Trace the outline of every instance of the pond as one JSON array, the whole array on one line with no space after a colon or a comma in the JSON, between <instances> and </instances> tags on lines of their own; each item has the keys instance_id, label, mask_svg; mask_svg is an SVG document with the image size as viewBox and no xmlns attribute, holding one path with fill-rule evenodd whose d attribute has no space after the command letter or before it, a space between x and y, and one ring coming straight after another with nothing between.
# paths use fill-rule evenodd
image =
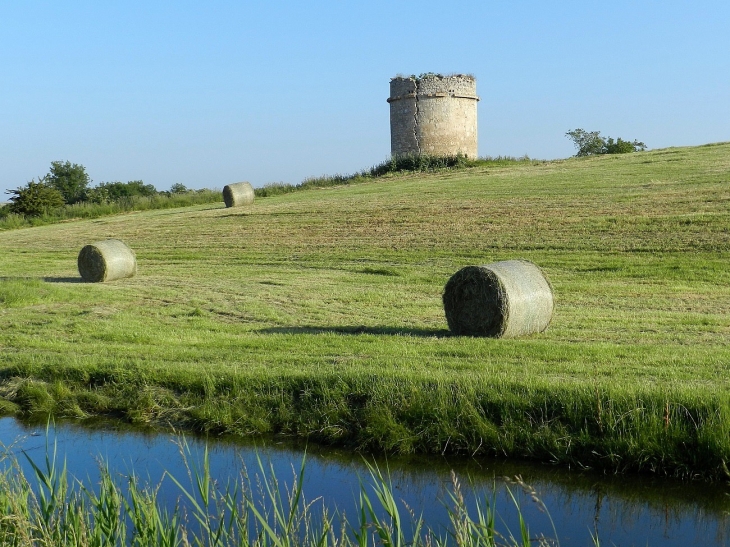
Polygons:
<instances>
[{"instance_id":1,"label":"pond","mask_svg":"<svg viewBox=\"0 0 730 547\"><path fill-rule=\"evenodd\" d=\"M562 469L550 466L494 460L440 457L376 458L311 445L307 447L303 489L307 500L319 499L332 511L335 507L347 515L356 515L361 484L371 483L367 461L390 475L393 491L405 514L409 509L422 517L430 528L443 532L448 524L448 502L452 486L452 470L464 486L466 499L472 509L476 498L492 500L493 492L500 525L518 535L518 514L509 492L517 499L532 536L557 537L562 547L593 545L591 537L597 537L601 545L654 546L730 545L730 487L726 484L692 483L640 476L604 476L587 471ZM160 499L171 508L181 499L180 488L163 475L167 471L184 484L190 485L180 445L185 442L189 449L188 463L198 465L207 446L211 475L223 484L238 480L245 469L250 476L260 473L260 461L267 470L270 465L279 481L291 486L300 467L305 450L270 440L247 443L225 439L183 438L170 433L140 432L109 421L82 427L73 423L25 424L8 417L0 421L0 440L7 455L15 456L28 476L33 473L23 453L39 464L45 461L47 447L57 448L60 461L65 459L69 474L90 485L98 482L101 461L116 477L134 474L160 487Z\"/></svg>"}]
</instances>

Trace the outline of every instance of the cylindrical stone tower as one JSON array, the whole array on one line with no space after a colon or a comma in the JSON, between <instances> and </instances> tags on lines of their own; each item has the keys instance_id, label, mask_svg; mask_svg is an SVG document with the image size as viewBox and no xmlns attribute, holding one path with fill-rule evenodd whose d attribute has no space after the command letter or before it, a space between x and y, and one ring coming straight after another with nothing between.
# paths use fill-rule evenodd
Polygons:
<instances>
[{"instance_id":1,"label":"cylindrical stone tower","mask_svg":"<svg viewBox=\"0 0 730 547\"><path fill-rule=\"evenodd\" d=\"M441 156L463 154L471 158L478 157L477 136L477 103L480 99L476 94L476 79L469 75L444 76L433 74L428 74L417 77L396 77L390 80L390 98L391 156L414 154L434 155Z\"/></svg>"}]
</instances>

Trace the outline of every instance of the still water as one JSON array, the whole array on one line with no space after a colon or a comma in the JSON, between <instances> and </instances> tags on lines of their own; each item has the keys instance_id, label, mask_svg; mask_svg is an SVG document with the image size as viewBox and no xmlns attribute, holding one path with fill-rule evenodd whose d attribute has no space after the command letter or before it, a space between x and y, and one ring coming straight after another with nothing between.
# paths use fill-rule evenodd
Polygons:
<instances>
[{"instance_id":1,"label":"still water","mask_svg":"<svg viewBox=\"0 0 730 547\"><path fill-rule=\"evenodd\" d=\"M366 459L389 473L396 498L403 504L400 508L406 513L406 505L417 515L422 515L430 528L443 533L448 522L447 504L452 487L451 470L463 484L472 509L476 498L491 500L495 490L497 511L503 527L518 531L517 514L507 488L516 496L532 536L557 537L562 547L593 545L591 536L599 538L601 546L730 546L730 485L694 483L635 476L616 477L539 465L491 460L431 457L413 458ZM160 497L171 509L180 499L180 490L167 478L163 480L165 470L185 485L190 485L180 449L181 438L169 433L139 432L114 423L105 423L90 427L64 423L47 428L45 424L24 424L9 417L0 421L0 449L24 462L23 452L38 463L45 462L46 446L57 446L59 460L65 459L69 474L90 485L98 482L100 461L117 477L129 476L133 472L155 486L161 482ZM238 480L245 469L251 477L259 473L259 460L272 467L280 482L291 485L302 461L304 450L272 441L243 444L229 440L188 438L184 439L190 449L193 462L201 460L204 449L208 449L212 476L222 484ZM368 483L369 475L364 456L310 445L307 449L303 491L308 501L317 498L329 508L354 516L362 481ZM513 481L516 476L531 487L548 512L532 499L531 493ZM27 464L23 470L29 478L33 474Z\"/></svg>"}]
</instances>

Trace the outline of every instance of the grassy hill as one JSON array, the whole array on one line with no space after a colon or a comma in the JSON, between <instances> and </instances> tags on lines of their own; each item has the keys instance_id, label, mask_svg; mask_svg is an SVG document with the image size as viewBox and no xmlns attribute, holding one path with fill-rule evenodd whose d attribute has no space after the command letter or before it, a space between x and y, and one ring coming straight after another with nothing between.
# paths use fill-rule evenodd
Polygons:
<instances>
[{"instance_id":1,"label":"grassy hill","mask_svg":"<svg viewBox=\"0 0 730 547\"><path fill-rule=\"evenodd\" d=\"M227 209L221 204L136 213L0 233L0 410L7 413L45 413L82 418L99 414L117 415L126 420L245 435L274 433L371 450L508 455L618 470L640 470L686 476L724 477L730 448L730 142L705 146L507 166L481 166L454 172L383 177L369 182L258 199L250 209ZM443 285L460 267L520 257L540 264L554 285L557 310L547 332L513 341L449 336L441 303ZM109 237L123 239L137 252L138 276L106 284L80 284L75 260L82 245Z\"/></svg>"}]
</instances>

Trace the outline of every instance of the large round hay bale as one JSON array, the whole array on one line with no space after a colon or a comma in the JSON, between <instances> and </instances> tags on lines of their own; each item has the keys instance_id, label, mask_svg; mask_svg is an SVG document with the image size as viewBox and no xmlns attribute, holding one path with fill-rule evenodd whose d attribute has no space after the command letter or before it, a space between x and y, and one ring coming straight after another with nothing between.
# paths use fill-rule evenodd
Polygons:
<instances>
[{"instance_id":1,"label":"large round hay bale","mask_svg":"<svg viewBox=\"0 0 730 547\"><path fill-rule=\"evenodd\" d=\"M136 272L136 258L134 252L122 241L115 239L109 239L84 246L78 256L78 269L83 280L89 282L104 282L134 276Z\"/></svg>"},{"instance_id":2,"label":"large round hay bale","mask_svg":"<svg viewBox=\"0 0 730 547\"><path fill-rule=\"evenodd\" d=\"M481 266L468 266L460 270L451 277L444 288L443 301L447 322L452 333L460 335L499 337L514 337L544 331L551 322L554 304L552 287L542 271L533 263L522 260L508 260Z\"/></svg>"},{"instance_id":3,"label":"large round hay bale","mask_svg":"<svg viewBox=\"0 0 730 547\"><path fill-rule=\"evenodd\" d=\"M223 188L223 197L226 207L237 207L252 204L255 196L253 186L248 182L240 182L227 185Z\"/></svg>"}]
</instances>

